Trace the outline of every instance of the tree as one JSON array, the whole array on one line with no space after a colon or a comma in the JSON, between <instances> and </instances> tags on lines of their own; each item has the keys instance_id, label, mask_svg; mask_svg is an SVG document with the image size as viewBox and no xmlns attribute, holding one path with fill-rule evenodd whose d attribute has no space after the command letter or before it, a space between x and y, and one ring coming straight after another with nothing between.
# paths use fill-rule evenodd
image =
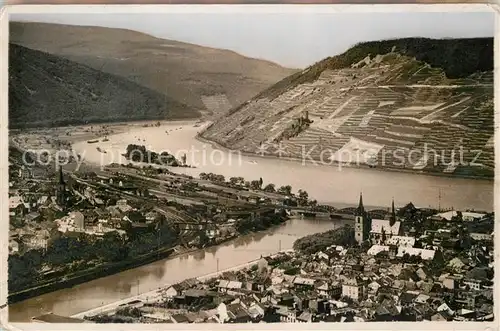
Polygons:
<instances>
[{"instance_id":1,"label":"tree","mask_svg":"<svg viewBox=\"0 0 500 331\"><path fill-rule=\"evenodd\" d=\"M256 190L260 189L260 184L259 180L255 180L251 181L250 185L251 189Z\"/></svg>"},{"instance_id":2,"label":"tree","mask_svg":"<svg viewBox=\"0 0 500 331\"><path fill-rule=\"evenodd\" d=\"M308 202L308 193L306 191L299 189L298 194L298 199L297 199L300 206L306 206Z\"/></svg>"},{"instance_id":3,"label":"tree","mask_svg":"<svg viewBox=\"0 0 500 331\"><path fill-rule=\"evenodd\" d=\"M263 190L266 192L272 192L270 193L276 192L275 185L271 183L267 185L266 185Z\"/></svg>"},{"instance_id":4,"label":"tree","mask_svg":"<svg viewBox=\"0 0 500 331\"><path fill-rule=\"evenodd\" d=\"M291 196L292 194L292 187L289 185L284 185L286 186L282 186L278 189L278 193L284 195Z\"/></svg>"},{"instance_id":5,"label":"tree","mask_svg":"<svg viewBox=\"0 0 500 331\"><path fill-rule=\"evenodd\" d=\"M199 174L199 178L203 180L207 180L208 178L208 177L207 173L203 172Z\"/></svg>"}]
</instances>

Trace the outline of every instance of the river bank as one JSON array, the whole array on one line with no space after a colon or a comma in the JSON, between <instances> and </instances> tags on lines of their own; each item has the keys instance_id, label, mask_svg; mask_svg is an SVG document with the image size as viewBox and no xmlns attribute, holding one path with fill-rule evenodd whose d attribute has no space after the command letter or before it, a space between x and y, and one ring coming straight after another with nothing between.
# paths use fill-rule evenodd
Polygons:
<instances>
[{"instance_id":1,"label":"river bank","mask_svg":"<svg viewBox=\"0 0 500 331\"><path fill-rule=\"evenodd\" d=\"M230 241L214 246L185 252L178 255L173 254L166 258L134 268L48 293L9 305L9 321L14 322L29 322L32 317L51 312L60 315L69 316L100 307L143 293L153 291L166 284L174 284L189 278L194 278L237 266L242 264L283 250L292 249L295 240L306 235L327 231L338 226L342 226L345 222L340 220L296 218L292 218L286 222L263 231L252 233L238 237Z\"/></svg>"},{"instance_id":2,"label":"river bank","mask_svg":"<svg viewBox=\"0 0 500 331\"><path fill-rule=\"evenodd\" d=\"M372 171L387 172L406 173L404 174L431 176L458 179L469 179L481 181L487 181L494 182L494 177L486 176L475 176L455 175L442 172L430 172L418 171L410 169L396 168L391 168L387 167L383 168L377 167L372 167L366 164L361 164L355 165L347 164L332 160L330 164L320 164L338 168L362 169ZM293 157L287 157L272 155L268 155L246 152L232 149L220 144L220 143L206 139L202 135L203 131L198 133L195 138L202 143L209 144L212 148L222 150L231 153L238 153L247 157L265 159L276 159L296 163L301 163L303 166L308 165L317 166L321 161L312 159Z\"/></svg>"},{"instance_id":3,"label":"river bank","mask_svg":"<svg viewBox=\"0 0 500 331\"><path fill-rule=\"evenodd\" d=\"M89 317L104 313L111 313L119 307L131 302L138 300L150 303L162 299L162 292L175 284L165 284L157 289L133 296L127 298L101 307L99 307L70 316L70 317L83 319L85 317ZM236 266L196 277L195 277L198 281L203 282L213 279L227 272L237 271L257 265L261 258L272 258L278 256L279 254L293 251L293 249L286 249L274 254L260 257Z\"/></svg>"}]
</instances>

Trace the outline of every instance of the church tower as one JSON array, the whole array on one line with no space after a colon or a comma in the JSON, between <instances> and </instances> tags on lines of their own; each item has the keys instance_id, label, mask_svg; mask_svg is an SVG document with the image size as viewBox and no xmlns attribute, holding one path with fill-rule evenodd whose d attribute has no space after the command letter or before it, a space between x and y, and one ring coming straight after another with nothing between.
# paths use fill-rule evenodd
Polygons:
<instances>
[{"instance_id":1,"label":"church tower","mask_svg":"<svg viewBox=\"0 0 500 331\"><path fill-rule=\"evenodd\" d=\"M365 210L363 205L362 194L360 194L359 204L355 212L355 239L358 244L362 244L365 241L369 239L369 235L371 230L370 220Z\"/></svg>"},{"instance_id":2,"label":"church tower","mask_svg":"<svg viewBox=\"0 0 500 331\"><path fill-rule=\"evenodd\" d=\"M66 186L64 180L62 169L62 166L59 166L59 184L57 194L57 204L62 207L64 207L66 202Z\"/></svg>"},{"instance_id":3,"label":"church tower","mask_svg":"<svg viewBox=\"0 0 500 331\"><path fill-rule=\"evenodd\" d=\"M396 216L394 204L394 199L392 199L392 206L390 220L390 226L392 227L396 222Z\"/></svg>"}]
</instances>

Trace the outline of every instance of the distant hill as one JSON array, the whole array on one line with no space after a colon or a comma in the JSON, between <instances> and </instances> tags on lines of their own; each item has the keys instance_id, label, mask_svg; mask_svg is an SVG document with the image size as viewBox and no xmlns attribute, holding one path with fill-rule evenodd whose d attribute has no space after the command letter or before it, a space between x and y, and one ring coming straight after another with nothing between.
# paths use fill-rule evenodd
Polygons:
<instances>
[{"instance_id":1,"label":"distant hill","mask_svg":"<svg viewBox=\"0 0 500 331\"><path fill-rule=\"evenodd\" d=\"M354 163L363 166L461 176L492 177L494 164L493 141L493 38L439 39L408 38L358 44L340 55L327 58L299 72L289 76L253 98L230 111L230 115L220 119L202 133L202 137L232 149L253 153L336 162ZM454 160L460 162L460 147L464 155L461 164L452 163L452 150L456 152ZM423 156L427 147L427 158Z\"/></svg>"},{"instance_id":2,"label":"distant hill","mask_svg":"<svg viewBox=\"0 0 500 331\"><path fill-rule=\"evenodd\" d=\"M183 104L164 95L120 77L101 72L78 63L52 55L13 44L9 44L9 127L14 128L19 127L52 126L98 122L155 119L179 119L200 115L199 109Z\"/></svg>"},{"instance_id":3,"label":"distant hill","mask_svg":"<svg viewBox=\"0 0 500 331\"><path fill-rule=\"evenodd\" d=\"M76 26L40 23L10 22L10 42L63 57L105 72L123 77L168 96L195 109L202 109L207 114L220 115L229 109L251 98L280 80L297 71L283 67L271 62L245 57L232 51L217 49L153 37L149 35L129 30L112 28Z\"/></svg>"}]
</instances>

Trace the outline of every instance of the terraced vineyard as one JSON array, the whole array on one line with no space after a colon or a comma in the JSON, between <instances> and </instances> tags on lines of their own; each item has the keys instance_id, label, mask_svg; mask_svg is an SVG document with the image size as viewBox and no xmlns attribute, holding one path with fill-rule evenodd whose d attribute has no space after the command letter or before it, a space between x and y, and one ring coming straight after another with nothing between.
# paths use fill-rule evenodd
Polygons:
<instances>
[{"instance_id":1,"label":"terraced vineyard","mask_svg":"<svg viewBox=\"0 0 500 331\"><path fill-rule=\"evenodd\" d=\"M203 137L230 148L253 153L311 159L329 163L333 161L376 167L402 169L424 172L486 177L493 176L494 159L493 144L493 71L476 72L461 78L448 78L444 70L399 52L395 48L383 55L367 56L360 61L343 68L323 70L315 79L291 85L280 94L264 93L231 111L229 116L221 118L202 133ZM287 139L282 139L282 133L291 128L297 129L302 117L313 122L300 128L300 134ZM314 66L302 71L305 76Z\"/></svg>"}]
</instances>

